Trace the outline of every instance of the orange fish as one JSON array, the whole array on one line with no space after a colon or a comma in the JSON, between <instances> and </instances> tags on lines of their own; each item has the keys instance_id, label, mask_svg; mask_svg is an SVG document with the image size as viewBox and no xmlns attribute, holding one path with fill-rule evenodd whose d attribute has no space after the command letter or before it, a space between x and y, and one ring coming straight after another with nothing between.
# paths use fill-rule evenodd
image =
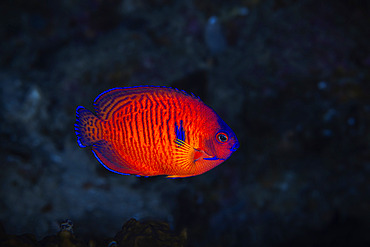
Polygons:
<instances>
[{"instance_id":1,"label":"orange fish","mask_svg":"<svg viewBox=\"0 0 370 247\"><path fill-rule=\"evenodd\" d=\"M214 111L195 96L179 90L166 87L142 86L138 87L115 88L102 93L94 100L95 115L82 106L77 107L75 130L80 148L92 146L92 151L101 164L110 171L122 174L132 174L140 176L147 176L166 175L171 178L195 176L203 173L222 163L239 147L239 143L233 131Z\"/></svg>"}]
</instances>

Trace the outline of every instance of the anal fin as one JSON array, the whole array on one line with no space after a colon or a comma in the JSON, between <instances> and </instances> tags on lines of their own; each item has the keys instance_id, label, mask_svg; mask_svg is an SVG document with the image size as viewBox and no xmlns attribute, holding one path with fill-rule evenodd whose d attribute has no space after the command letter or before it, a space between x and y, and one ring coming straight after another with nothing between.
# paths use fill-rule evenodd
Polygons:
<instances>
[{"instance_id":1,"label":"anal fin","mask_svg":"<svg viewBox=\"0 0 370 247\"><path fill-rule=\"evenodd\" d=\"M95 156L98 160L104 167L110 171L120 174L127 175L133 174L137 176L140 172L130 168L130 164L118 154L115 152L114 148L111 144L106 141L102 140L94 144L92 150Z\"/></svg>"}]
</instances>

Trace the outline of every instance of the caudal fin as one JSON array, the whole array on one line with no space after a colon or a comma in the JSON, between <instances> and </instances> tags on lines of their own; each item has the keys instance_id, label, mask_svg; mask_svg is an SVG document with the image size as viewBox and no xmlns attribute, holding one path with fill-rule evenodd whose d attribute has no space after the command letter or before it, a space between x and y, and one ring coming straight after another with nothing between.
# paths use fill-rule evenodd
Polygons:
<instances>
[{"instance_id":1,"label":"caudal fin","mask_svg":"<svg viewBox=\"0 0 370 247\"><path fill-rule=\"evenodd\" d=\"M101 126L100 121L102 121L98 118L91 112L85 108L81 106L78 106L76 112L75 132L77 136L77 141L80 147L85 147L90 146L101 139Z\"/></svg>"}]
</instances>

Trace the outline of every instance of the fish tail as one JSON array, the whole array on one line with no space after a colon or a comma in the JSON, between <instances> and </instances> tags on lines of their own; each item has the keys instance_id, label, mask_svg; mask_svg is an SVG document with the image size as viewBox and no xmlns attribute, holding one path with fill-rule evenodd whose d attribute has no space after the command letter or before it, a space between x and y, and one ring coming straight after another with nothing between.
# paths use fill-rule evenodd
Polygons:
<instances>
[{"instance_id":1,"label":"fish tail","mask_svg":"<svg viewBox=\"0 0 370 247\"><path fill-rule=\"evenodd\" d=\"M101 140L101 120L92 113L92 112L81 106L78 106L76 112L75 132L77 136L77 141L80 147L86 147L90 146L100 140Z\"/></svg>"}]
</instances>

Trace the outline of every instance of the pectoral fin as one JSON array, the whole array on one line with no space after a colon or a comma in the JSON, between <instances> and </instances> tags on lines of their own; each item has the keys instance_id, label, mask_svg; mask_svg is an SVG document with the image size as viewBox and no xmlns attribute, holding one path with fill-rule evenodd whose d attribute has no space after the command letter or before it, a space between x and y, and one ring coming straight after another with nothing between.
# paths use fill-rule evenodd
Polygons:
<instances>
[{"instance_id":1,"label":"pectoral fin","mask_svg":"<svg viewBox=\"0 0 370 247\"><path fill-rule=\"evenodd\" d=\"M217 160L218 158L214 156L208 155L205 151L198 149L195 148L191 146L187 143L182 140L176 138L175 142L177 146L176 147L175 157L176 157L179 165L184 169L189 169L199 160Z\"/></svg>"},{"instance_id":2,"label":"pectoral fin","mask_svg":"<svg viewBox=\"0 0 370 247\"><path fill-rule=\"evenodd\" d=\"M187 143L180 139L176 139L175 141L176 145L176 149L175 154L176 161L179 167L184 170L191 170L194 164L194 157L195 149L192 147Z\"/></svg>"}]
</instances>

